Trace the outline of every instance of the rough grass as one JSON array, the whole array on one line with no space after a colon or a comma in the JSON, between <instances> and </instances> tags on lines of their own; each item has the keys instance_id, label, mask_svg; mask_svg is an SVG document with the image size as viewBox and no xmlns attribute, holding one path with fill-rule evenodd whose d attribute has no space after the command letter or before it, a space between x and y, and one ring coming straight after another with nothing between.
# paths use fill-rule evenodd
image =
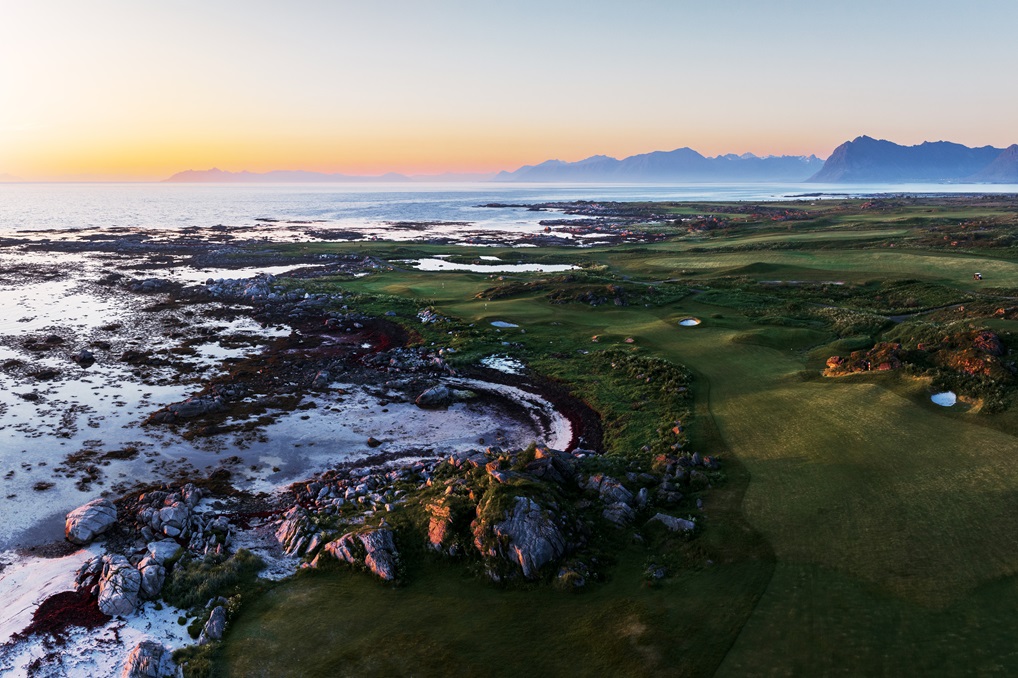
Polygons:
<instances>
[{"instance_id":1,"label":"rough grass","mask_svg":"<svg viewBox=\"0 0 1018 678\"><path fill-rule=\"evenodd\" d=\"M399 590L380 586L367 576L330 571L303 577L275 589L247 608L231 629L222 659L232 675L349 676L515 676L531 674L585 676L695 676L711 671L720 662L770 574L769 563L755 561L687 573L654 589L645 585L642 573L647 554L641 548L624 552L612 580L588 593L576 594L551 588L521 591L496 589L469 576L456 566L432 563L419 569L412 584ZM730 604L719 612L716 607L719 591ZM674 635L674 628L684 628L683 635Z\"/></svg>"}]
</instances>

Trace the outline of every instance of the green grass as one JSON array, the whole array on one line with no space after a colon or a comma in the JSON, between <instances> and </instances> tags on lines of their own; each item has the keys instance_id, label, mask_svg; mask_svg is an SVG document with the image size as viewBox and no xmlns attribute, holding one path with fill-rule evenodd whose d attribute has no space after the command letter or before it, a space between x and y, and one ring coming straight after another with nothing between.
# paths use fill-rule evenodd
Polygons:
<instances>
[{"instance_id":1,"label":"green grass","mask_svg":"<svg viewBox=\"0 0 1018 678\"><path fill-rule=\"evenodd\" d=\"M611 581L585 594L548 589L503 591L475 579L454 565L432 563L421 567L409 587L389 589L364 576L336 570L305 576L277 588L247 609L233 627L222 658L229 667L228 675L355 676L515 676L531 674L585 676L696 676L712 669L722 659L771 572L767 562L720 565L651 587L642 580L645 555L636 548L624 553ZM681 638L671 634L674 628L687 629ZM719 598L731 604L718 613Z\"/></svg>"}]
</instances>

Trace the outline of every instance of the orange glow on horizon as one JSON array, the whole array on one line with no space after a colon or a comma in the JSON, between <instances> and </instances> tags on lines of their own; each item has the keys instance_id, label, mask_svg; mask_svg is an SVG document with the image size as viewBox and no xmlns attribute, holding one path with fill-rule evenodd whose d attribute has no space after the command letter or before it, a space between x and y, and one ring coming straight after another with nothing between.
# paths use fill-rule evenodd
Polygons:
<instances>
[{"instance_id":1,"label":"orange glow on horizon","mask_svg":"<svg viewBox=\"0 0 1018 678\"><path fill-rule=\"evenodd\" d=\"M702 142L674 140L667 144L639 138L628 141L613 140L602 145L585 138L570 138L566 135L528 134L486 139L483 134L438 134L427 137L389 132L350 139L339 138L321 139L283 135L240 135L212 134L150 140L139 135L131 139L105 135L74 139L50 138L46 143L34 142L21 154L9 152L8 157L17 160L17 175L24 180L99 180L158 181L184 170L206 170L214 167L231 172L247 171L261 173L277 170L297 170L365 176L374 176L392 172L409 175L431 175L447 173L493 173L550 160L577 161L593 155L607 155L618 158L655 151L667 151L687 146L705 155L752 152L758 155L826 155L836 144L821 153L791 139L784 140L780 148L764 148L747 140L703 138Z\"/></svg>"}]
</instances>

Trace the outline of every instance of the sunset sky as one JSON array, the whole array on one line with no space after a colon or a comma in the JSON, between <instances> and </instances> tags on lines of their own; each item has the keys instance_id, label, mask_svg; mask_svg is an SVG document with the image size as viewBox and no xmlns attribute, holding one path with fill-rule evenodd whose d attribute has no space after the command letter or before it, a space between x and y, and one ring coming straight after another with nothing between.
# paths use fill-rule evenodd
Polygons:
<instances>
[{"instance_id":1,"label":"sunset sky","mask_svg":"<svg viewBox=\"0 0 1018 678\"><path fill-rule=\"evenodd\" d=\"M573 161L594 154L623 155L688 146L705 153L828 154L839 143L862 134L909 144L942 139L973 145L1018 143L1018 91L1011 80L1018 61L1018 4L1012 0L842 2L631 0L620 2L491 1L187 0L0 0L0 172L31 180L158 180L180 170L216 167L232 170L301 169L362 174L495 171L554 158Z\"/></svg>"}]
</instances>

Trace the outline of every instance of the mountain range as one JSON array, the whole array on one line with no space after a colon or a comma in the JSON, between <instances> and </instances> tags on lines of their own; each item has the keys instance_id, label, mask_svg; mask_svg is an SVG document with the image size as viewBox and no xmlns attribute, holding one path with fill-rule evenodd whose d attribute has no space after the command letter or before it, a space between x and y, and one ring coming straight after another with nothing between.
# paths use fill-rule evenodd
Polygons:
<instances>
[{"instance_id":1,"label":"mountain range","mask_svg":"<svg viewBox=\"0 0 1018 678\"><path fill-rule=\"evenodd\" d=\"M757 156L752 154L705 156L689 148L652 152L619 159L598 155L574 162L551 160L496 174L453 174L418 176L390 173L374 176L363 176L291 170L270 171L265 173L233 172L216 169L179 172L165 181L172 182L218 182L251 183L463 181L605 183L641 183L750 182L851 184L914 183L1018 183L1018 143L1002 149L990 146L974 148L946 141L926 142L912 147L862 136L842 144L824 161L815 156Z\"/></svg>"},{"instance_id":2,"label":"mountain range","mask_svg":"<svg viewBox=\"0 0 1018 678\"><path fill-rule=\"evenodd\" d=\"M913 146L902 146L886 140L877 140L867 136L862 136L838 146L824 164L823 168L809 179L810 182L851 184L856 183L1018 183L1018 144L1005 149L988 146L973 148L945 141L927 142Z\"/></svg>"},{"instance_id":3,"label":"mountain range","mask_svg":"<svg viewBox=\"0 0 1018 678\"><path fill-rule=\"evenodd\" d=\"M234 172L214 168L207 170L188 170L176 173L164 181L174 183L294 183L345 182L396 182L411 181L410 177L396 173L388 173L376 176L360 176L335 173L326 173L298 170L277 170L264 173L257 173L246 171Z\"/></svg>"},{"instance_id":4,"label":"mountain range","mask_svg":"<svg viewBox=\"0 0 1018 678\"><path fill-rule=\"evenodd\" d=\"M759 157L752 154L736 155L732 154L707 157L685 146L672 151L660 151L630 156L621 160L602 155L593 156L576 162L550 160L537 165L528 165L511 172L502 172L495 176L494 181L513 182L713 182L797 182L822 169L823 161L815 156L773 156Z\"/></svg>"}]
</instances>

